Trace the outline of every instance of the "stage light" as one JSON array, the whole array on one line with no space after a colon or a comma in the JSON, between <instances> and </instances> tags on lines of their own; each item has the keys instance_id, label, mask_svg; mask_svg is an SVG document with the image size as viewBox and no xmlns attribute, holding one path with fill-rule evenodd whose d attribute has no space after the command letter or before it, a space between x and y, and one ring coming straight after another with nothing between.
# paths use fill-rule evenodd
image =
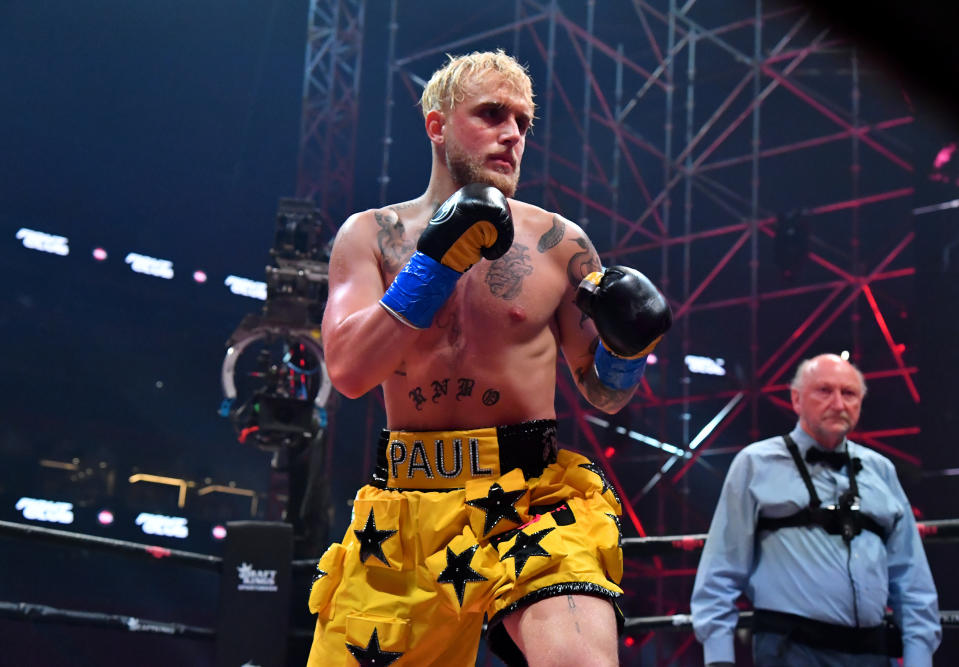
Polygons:
<instances>
[{"instance_id":1,"label":"stage light","mask_svg":"<svg viewBox=\"0 0 959 667\"><path fill-rule=\"evenodd\" d=\"M21 511L24 519L39 521L66 524L70 524L74 522L73 503L26 497L22 497L16 502L15 509Z\"/></svg>"},{"instance_id":2,"label":"stage light","mask_svg":"<svg viewBox=\"0 0 959 667\"><path fill-rule=\"evenodd\" d=\"M842 360L846 361L850 358L850 354L848 350L843 350L839 355Z\"/></svg>"},{"instance_id":3,"label":"stage light","mask_svg":"<svg viewBox=\"0 0 959 667\"><path fill-rule=\"evenodd\" d=\"M720 376L726 376L725 361L723 358L713 358L696 355L686 355L684 361L690 373Z\"/></svg>"},{"instance_id":4,"label":"stage light","mask_svg":"<svg viewBox=\"0 0 959 667\"><path fill-rule=\"evenodd\" d=\"M207 275L204 271L200 270L196 270L193 274L194 281L201 284L207 282Z\"/></svg>"},{"instance_id":5,"label":"stage light","mask_svg":"<svg viewBox=\"0 0 959 667\"><path fill-rule=\"evenodd\" d=\"M267 286L265 282L253 280L233 275L228 275L223 284L228 287L232 293L238 295L265 301L267 297Z\"/></svg>"},{"instance_id":6,"label":"stage light","mask_svg":"<svg viewBox=\"0 0 959 667\"><path fill-rule=\"evenodd\" d=\"M187 518L163 515L141 512L136 518L135 523L145 534L186 539L189 534Z\"/></svg>"},{"instance_id":7,"label":"stage light","mask_svg":"<svg viewBox=\"0 0 959 667\"><path fill-rule=\"evenodd\" d=\"M131 270L137 273L165 279L171 279L174 277L173 262L170 260L160 259L132 252L127 254L124 262L130 265Z\"/></svg>"},{"instance_id":8,"label":"stage light","mask_svg":"<svg viewBox=\"0 0 959 667\"><path fill-rule=\"evenodd\" d=\"M69 243L66 237L57 235L53 235L39 231L26 228L21 228L16 233L16 238L20 240L25 248L58 255L65 256L69 254Z\"/></svg>"},{"instance_id":9,"label":"stage light","mask_svg":"<svg viewBox=\"0 0 959 667\"><path fill-rule=\"evenodd\" d=\"M611 447L607 447L604 451L604 456L607 458L611 458L615 455L616 451L615 448Z\"/></svg>"},{"instance_id":10,"label":"stage light","mask_svg":"<svg viewBox=\"0 0 959 667\"><path fill-rule=\"evenodd\" d=\"M115 518L113 514L110 510L104 509L97 514L97 519L100 524L106 526L113 524Z\"/></svg>"},{"instance_id":11,"label":"stage light","mask_svg":"<svg viewBox=\"0 0 959 667\"><path fill-rule=\"evenodd\" d=\"M211 531L212 537L216 540L224 540L227 534L227 529L222 525L214 525Z\"/></svg>"},{"instance_id":12,"label":"stage light","mask_svg":"<svg viewBox=\"0 0 959 667\"><path fill-rule=\"evenodd\" d=\"M108 256L107 251L101 247L97 247L92 250L92 255L94 259L101 262L106 260Z\"/></svg>"}]
</instances>

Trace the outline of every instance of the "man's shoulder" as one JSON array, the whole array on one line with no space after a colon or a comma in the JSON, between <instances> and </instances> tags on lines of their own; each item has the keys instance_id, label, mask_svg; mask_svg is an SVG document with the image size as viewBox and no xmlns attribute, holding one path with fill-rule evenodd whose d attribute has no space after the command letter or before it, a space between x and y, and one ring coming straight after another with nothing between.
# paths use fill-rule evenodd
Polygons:
<instances>
[{"instance_id":1,"label":"man's shoulder","mask_svg":"<svg viewBox=\"0 0 959 667\"><path fill-rule=\"evenodd\" d=\"M415 200L379 207L370 208L352 213L340 226L340 232L364 230L375 231L398 229L405 227L412 221L429 218L428 211L424 212L421 202Z\"/></svg>"},{"instance_id":2,"label":"man's shoulder","mask_svg":"<svg viewBox=\"0 0 959 667\"><path fill-rule=\"evenodd\" d=\"M514 221L520 224L539 226L549 226L558 221L565 225L573 228L581 233L582 231L576 224L559 214L530 203L514 199L509 199L508 201Z\"/></svg>"},{"instance_id":3,"label":"man's shoulder","mask_svg":"<svg viewBox=\"0 0 959 667\"><path fill-rule=\"evenodd\" d=\"M786 447L782 436L777 435L769 438L751 443L747 445L737 454L737 458L748 459L759 459L772 456L777 457L784 455L788 455L788 451Z\"/></svg>"},{"instance_id":4,"label":"man's shoulder","mask_svg":"<svg viewBox=\"0 0 959 667\"><path fill-rule=\"evenodd\" d=\"M557 213L523 201L511 199L509 201L512 217L518 231L523 230L531 234L541 237L542 243L554 248L560 241L573 240L576 244L575 249L591 244L585 232L579 225Z\"/></svg>"}]
</instances>

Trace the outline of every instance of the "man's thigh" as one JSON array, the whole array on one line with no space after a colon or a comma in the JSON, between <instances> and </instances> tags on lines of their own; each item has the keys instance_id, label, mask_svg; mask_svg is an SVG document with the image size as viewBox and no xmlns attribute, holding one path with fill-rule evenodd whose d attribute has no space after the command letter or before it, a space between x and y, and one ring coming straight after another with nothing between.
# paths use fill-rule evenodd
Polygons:
<instances>
[{"instance_id":1,"label":"man's thigh","mask_svg":"<svg viewBox=\"0 0 959 667\"><path fill-rule=\"evenodd\" d=\"M609 600L595 596L570 594L553 597L539 601L510 614L503 621L506 630L523 653L530 667L538 665L555 665L610 666L618 664L618 652L616 620L613 605Z\"/></svg>"}]
</instances>

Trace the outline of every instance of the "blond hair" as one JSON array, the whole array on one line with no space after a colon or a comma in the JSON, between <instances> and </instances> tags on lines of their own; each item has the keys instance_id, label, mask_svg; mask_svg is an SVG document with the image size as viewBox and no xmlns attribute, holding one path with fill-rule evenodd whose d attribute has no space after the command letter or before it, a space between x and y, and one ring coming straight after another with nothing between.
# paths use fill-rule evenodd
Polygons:
<instances>
[{"instance_id":1,"label":"blond hair","mask_svg":"<svg viewBox=\"0 0 959 667\"><path fill-rule=\"evenodd\" d=\"M420 102L424 118L431 110L448 111L465 98L464 87L469 81L488 72L497 72L519 92L527 95L532 102L533 95L531 79L526 68L501 49L495 51L475 52L464 55L454 56L447 54L448 62L441 68L435 71L423 91Z\"/></svg>"}]
</instances>

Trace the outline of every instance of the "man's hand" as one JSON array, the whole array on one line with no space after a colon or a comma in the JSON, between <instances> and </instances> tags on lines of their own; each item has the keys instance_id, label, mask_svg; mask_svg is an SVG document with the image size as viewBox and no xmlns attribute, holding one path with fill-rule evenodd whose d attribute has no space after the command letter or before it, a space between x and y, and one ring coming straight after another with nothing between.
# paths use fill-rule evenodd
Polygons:
<instances>
[{"instance_id":1,"label":"man's hand","mask_svg":"<svg viewBox=\"0 0 959 667\"><path fill-rule=\"evenodd\" d=\"M463 187L442 204L428 223L417 244L417 250L397 276L380 301L381 305L399 320L413 328L424 329L430 327L435 314L452 292L459 277L480 259L496 260L507 252L512 243L514 230L507 198L495 187L474 183Z\"/></svg>"},{"instance_id":2,"label":"man's hand","mask_svg":"<svg viewBox=\"0 0 959 667\"><path fill-rule=\"evenodd\" d=\"M510 210L506 197L496 188L478 183L474 183L463 187L451 196L435 213L417 242L417 251L462 274L483 257L492 261L504 255L512 244L514 231Z\"/></svg>"},{"instance_id":3,"label":"man's hand","mask_svg":"<svg viewBox=\"0 0 959 667\"><path fill-rule=\"evenodd\" d=\"M650 280L633 268L622 266L612 266L601 272L594 272L585 277L577 289L574 303L587 315L593 319L600 337L600 342L594 360L598 377L606 385L615 389L627 389L637 384L645 367L646 359L672 324L671 310L665 298Z\"/></svg>"}]
</instances>

